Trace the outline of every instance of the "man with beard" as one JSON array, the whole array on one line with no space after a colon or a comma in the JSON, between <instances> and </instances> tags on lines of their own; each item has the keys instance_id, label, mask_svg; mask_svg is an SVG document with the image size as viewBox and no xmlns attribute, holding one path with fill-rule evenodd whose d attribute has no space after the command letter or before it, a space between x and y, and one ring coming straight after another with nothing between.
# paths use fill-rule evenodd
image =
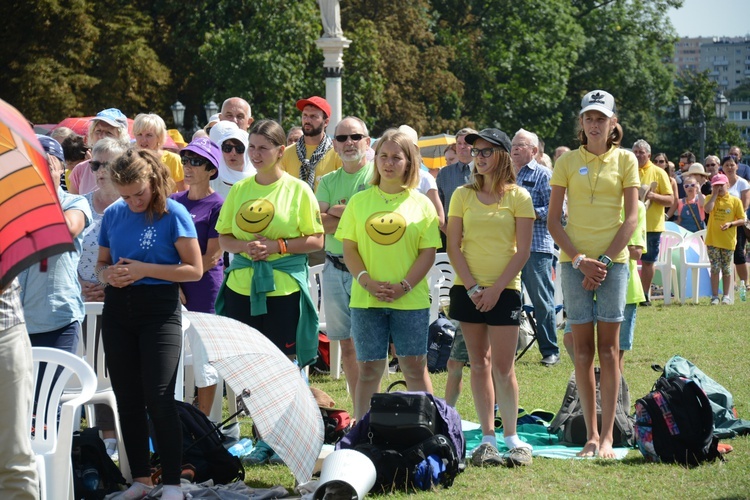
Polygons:
<instances>
[{"instance_id":1,"label":"man with beard","mask_svg":"<svg viewBox=\"0 0 750 500\"><path fill-rule=\"evenodd\" d=\"M331 114L331 107L326 100L318 96L313 96L309 98L297 101L296 106L302 113L302 124L303 136L297 141L296 145L291 145L284 151L281 161L282 168L289 174L306 182L315 191L322 176L341 167L341 160L334 150L332 141L325 133Z\"/></svg>"},{"instance_id":2,"label":"man with beard","mask_svg":"<svg viewBox=\"0 0 750 500\"><path fill-rule=\"evenodd\" d=\"M352 277L343 260L343 242L333 237L348 201L354 194L369 187L369 183L373 172L373 163L367 161L366 154L370 144L370 139L366 125L361 119L354 117L346 117L336 127L333 148L343 162L343 167L326 175L321 179L316 192L326 237L325 247L326 261L323 271L323 292L325 297L324 306L327 328L327 334L330 340L340 342L342 363L350 394L354 400L359 371L354 344L351 335L351 315L349 305L351 295Z\"/></svg>"}]
</instances>

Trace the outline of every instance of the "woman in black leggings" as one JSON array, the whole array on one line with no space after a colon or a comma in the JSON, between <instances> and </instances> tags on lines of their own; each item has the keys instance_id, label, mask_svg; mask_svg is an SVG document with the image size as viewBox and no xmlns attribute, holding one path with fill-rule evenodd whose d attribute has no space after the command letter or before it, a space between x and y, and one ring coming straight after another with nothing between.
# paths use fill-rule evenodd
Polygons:
<instances>
[{"instance_id":1,"label":"woman in black leggings","mask_svg":"<svg viewBox=\"0 0 750 500\"><path fill-rule=\"evenodd\" d=\"M181 311L178 282L198 281L202 274L201 254L193 221L184 206L169 198L173 185L168 169L150 151L130 149L116 160L111 168L111 178L122 199L112 204L104 214L99 240L97 278L106 286L103 314L103 339L110 376L117 401L124 441L134 480L132 487L118 497L127 500L144 498L153 486L150 473L147 412L153 424L163 472L163 500L182 499L180 472L182 448L182 431L174 399L174 390L182 343Z\"/></svg>"}]
</instances>

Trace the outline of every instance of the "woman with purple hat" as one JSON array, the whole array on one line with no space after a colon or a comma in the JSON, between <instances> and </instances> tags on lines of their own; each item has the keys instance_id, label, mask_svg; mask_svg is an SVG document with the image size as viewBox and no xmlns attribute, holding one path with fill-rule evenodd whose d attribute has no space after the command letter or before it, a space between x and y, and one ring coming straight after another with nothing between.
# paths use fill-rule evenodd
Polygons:
<instances>
[{"instance_id":1,"label":"woman with purple hat","mask_svg":"<svg viewBox=\"0 0 750 500\"><path fill-rule=\"evenodd\" d=\"M180 283L180 297L183 304L190 311L214 313L214 305L223 276L223 261L218 239L219 235L215 228L223 202L221 195L212 189L209 182L217 178L220 153L219 147L207 137L199 137L181 150L180 155L184 171L184 180L189 190L171 195L171 198L185 206L191 215L195 224L201 253L204 273L199 281ZM210 414L218 378L215 370L209 363L201 344L190 337L196 377L198 408L206 415Z\"/></svg>"},{"instance_id":2,"label":"woman with purple hat","mask_svg":"<svg viewBox=\"0 0 750 500\"><path fill-rule=\"evenodd\" d=\"M563 294L568 320L572 327L575 358L575 376L586 423L587 441L579 455L588 457L615 458L613 428L621 376L619 366L619 344L620 326L624 319L629 274L627 245L637 225L639 176L637 158L630 152L618 147L624 134L617 120L614 97L606 91L595 90L583 96L579 120L579 148L564 154L558 159L550 183L552 187L548 217L548 230L561 250L561 270ZM596 388L594 373L594 358L597 351L601 368L600 390L601 396L601 432L597 427ZM567 194L568 220L566 227L562 226L563 204Z\"/></svg>"}]
</instances>

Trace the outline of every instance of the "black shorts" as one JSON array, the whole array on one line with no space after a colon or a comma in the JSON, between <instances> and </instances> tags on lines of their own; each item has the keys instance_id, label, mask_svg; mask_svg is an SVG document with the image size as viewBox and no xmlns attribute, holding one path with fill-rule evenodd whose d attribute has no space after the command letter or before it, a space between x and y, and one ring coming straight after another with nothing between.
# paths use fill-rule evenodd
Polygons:
<instances>
[{"instance_id":1,"label":"black shorts","mask_svg":"<svg viewBox=\"0 0 750 500\"><path fill-rule=\"evenodd\" d=\"M495 306L492 310L485 312L478 311L475 304L467 294L464 285L454 285L450 291L450 306L449 315L451 319L469 323L486 324L492 326L516 326L520 324L521 294L518 290L507 289L503 290Z\"/></svg>"},{"instance_id":2,"label":"black shorts","mask_svg":"<svg viewBox=\"0 0 750 500\"><path fill-rule=\"evenodd\" d=\"M733 261L735 265L741 265L746 263L745 247L747 240L744 230L744 226L737 226L737 244L734 251L734 259Z\"/></svg>"},{"instance_id":3,"label":"black shorts","mask_svg":"<svg viewBox=\"0 0 750 500\"><path fill-rule=\"evenodd\" d=\"M224 289L225 309L225 315L257 329L276 345L285 355L296 355L296 333L299 317L300 292L296 292L286 296L275 296L266 298L267 313L256 316L251 316L250 297L234 292L227 285Z\"/></svg>"}]
</instances>

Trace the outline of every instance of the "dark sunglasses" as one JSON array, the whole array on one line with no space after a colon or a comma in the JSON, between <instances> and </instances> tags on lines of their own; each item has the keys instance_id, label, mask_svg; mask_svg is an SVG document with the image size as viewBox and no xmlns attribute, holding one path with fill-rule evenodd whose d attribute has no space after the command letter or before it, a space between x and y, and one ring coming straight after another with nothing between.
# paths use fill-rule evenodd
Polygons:
<instances>
[{"instance_id":1,"label":"dark sunglasses","mask_svg":"<svg viewBox=\"0 0 750 500\"><path fill-rule=\"evenodd\" d=\"M342 143L346 142L348 138L351 138L353 142L357 142L361 140L361 139L365 137L363 134L352 134L348 135L336 135L335 137L336 141Z\"/></svg>"},{"instance_id":2,"label":"dark sunglasses","mask_svg":"<svg viewBox=\"0 0 750 500\"><path fill-rule=\"evenodd\" d=\"M470 152L472 157L476 157L481 156L485 158L489 157L496 151L504 151L500 148L488 148L482 149L472 148Z\"/></svg>"},{"instance_id":3,"label":"dark sunglasses","mask_svg":"<svg viewBox=\"0 0 750 500\"><path fill-rule=\"evenodd\" d=\"M209 161L200 157L186 157L181 157L181 162L183 166L187 166L188 164L193 167L197 167L205 164Z\"/></svg>"},{"instance_id":4,"label":"dark sunglasses","mask_svg":"<svg viewBox=\"0 0 750 500\"><path fill-rule=\"evenodd\" d=\"M663 163L667 163L666 160L662 159L660 159L656 160L656 163L659 164Z\"/></svg>"},{"instance_id":5,"label":"dark sunglasses","mask_svg":"<svg viewBox=\"0 0 750 500\"><path fill-rule=\"evenodd\" d=\"M95 172L101 167L105 167L110 162L103 162L94 160L90 160L89 163L91 170Z\"/></svg>"},{"instance_id":6,"label":"dark sunglasses","mask_svg":"<svg viewBox=\"0 0 750 500\"><path fill-rule=\"evenodd\" d=\"M714 163L706 163L705 166L707 167L711 167L718 166L718 164Z\"/></svg>"},{"instance_id":7,"label":"dark sunglasses","mask_svg":"<svg viewBox=\"0 0 750 500\"><path fill-rule=\"evenodd\" d=\"M224 153L231 153L233 149L238 153L236 154L244 154L245 150L245 146L241 144L240 145L236 145L228 144L224 144L223 143L221 148Z\"/></svg>"}]
</instances>

